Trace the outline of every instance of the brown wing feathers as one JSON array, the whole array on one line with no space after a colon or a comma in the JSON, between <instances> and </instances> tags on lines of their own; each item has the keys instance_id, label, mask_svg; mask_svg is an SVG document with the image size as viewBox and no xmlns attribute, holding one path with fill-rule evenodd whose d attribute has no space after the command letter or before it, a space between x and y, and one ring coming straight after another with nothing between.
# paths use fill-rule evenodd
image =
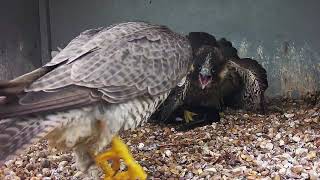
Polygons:
<instances>
[{"instance_id":1,"label":"brown wing feathers","mask_svg":"<svg viewBox=\"0 0 320 180\"><path fill-rule=\"evenodd\" d=\"M27 93L18 100L12 101L0 106L0 119L13 117L35 113L44 113L52 111L72 109L71 108L79 107L91 104L99 101L101 97L97 97L92 96L90 89L78 87L74 87L70 86L65 88L60 89L54 92L46 92L42 91L36 92L31 92Z\"/></svg>"}]
</instances>

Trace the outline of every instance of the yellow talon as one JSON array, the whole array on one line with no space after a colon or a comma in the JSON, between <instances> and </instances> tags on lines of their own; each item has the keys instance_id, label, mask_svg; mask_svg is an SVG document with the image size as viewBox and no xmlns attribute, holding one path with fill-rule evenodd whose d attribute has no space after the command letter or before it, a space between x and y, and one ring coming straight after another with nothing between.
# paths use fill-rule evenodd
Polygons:
<instances>
[{"instance_id":1,"label":"yellow talon","mask_svg":"<svg viewBox=\"0 0 320 180\"><path fill-rule=\"evenodd\" d=\"M187 124L188 123L190 122L193 121L193 116L198 115L196 113L189 111L185 110L184 113L184 118Z\"/></svg>"},{"instance_id":2,"label":"yellow talon","mask_svg":"<svg viewBox=\"0 0 320 180\"><path fill-rule=\"evenodd\" d=\"M147 174L146 174L141 166L137 163L135 161L128 149L127 145L125 145L119 137L114 137L112 140L112 146L110 150L101 154L96 157L96 162L98 166L100 166L103 171L105 175L105 180L135 180L137 179L144 180L147 178ZM127 166L128 171L119 172L118 174L118 172L120 168L120 159L124 159L123 160ZM106 161L108 160L112 160L112 166Z\"/></svg>"}]
</instances>

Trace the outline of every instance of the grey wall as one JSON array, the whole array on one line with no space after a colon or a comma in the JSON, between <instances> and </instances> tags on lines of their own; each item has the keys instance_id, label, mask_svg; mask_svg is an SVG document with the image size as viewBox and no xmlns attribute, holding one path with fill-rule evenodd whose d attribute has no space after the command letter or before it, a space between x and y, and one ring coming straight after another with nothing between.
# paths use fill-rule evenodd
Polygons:
<instances>
[{"instance_id":1,"label":"grey wall","mask_svg":"<svg viewBox=\"0 0 320 180\"><path fill-rule=\"evenodd\" d=\"M0 80L13 78L34 68L41 65L40 50L40 38L39 23L38 4L38 0L11 0L2 2L0 6Z\"/></svg>"},{"instance_id":2,"label":"grey wall","mask_svg":"<svg viewBox=\"0 0 320 180\"><path fill-rule=\"evenodd\" d=\"M238 49L240 56L254 57L267 69L270 86L268 92L269 96L283 95L294 96L316 91L320 89L320 43L319 39L320 25L319 21L320 13L319 8L320 2L316 0L300 1L302 0L267 0L263 1L243 0L141 0L50 0L51 29L52 47L64 47L66 43L82 31L88 28L107 25L123 21L144 20L167 25L174 30L182 33L186 33L190 31L206 31L212 33L218 37L225 37L233 42Z\"/></svg>"}]
</instances>

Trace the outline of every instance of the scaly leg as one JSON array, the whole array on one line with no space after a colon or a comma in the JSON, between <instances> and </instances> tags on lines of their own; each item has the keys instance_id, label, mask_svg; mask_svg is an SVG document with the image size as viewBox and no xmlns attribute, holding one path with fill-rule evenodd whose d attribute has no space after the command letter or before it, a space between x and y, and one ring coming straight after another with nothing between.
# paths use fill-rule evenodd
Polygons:
<instances>
[{"instance_id":1,"label":"scaly leg","mask_svg":"<svg viewBox=\"0 0 320 180\"><path fill-rule=\"evenodd\" d=\"M193 116L198 115L196 113L189 111L185 110L184 113L184 121L185 119L186 123L191 123L189 122L193 121Z\"/></svg>"},{"instance_id":2,"label":"scaly leg","mask_svg":"<svg viewBox=\"0 0 320 180\"><path fill-rule=\"evenodd\" d=\"M112 180L110 179L119 180L137 180L135 179L145 180L147 177L147 175L139 164L137 164L129 151L127 146L123 143L119 137L114 137L112 140L112 146L110 150L97 156L96 158L96 162L98 166L100 166L103 171L105 175L105 180ZM123 172L118 172L120 168L120 159L123 159L126 165L128 170ZM107 161L112 159L113 163L111 167Z\"/></svg>"}]
</instances>

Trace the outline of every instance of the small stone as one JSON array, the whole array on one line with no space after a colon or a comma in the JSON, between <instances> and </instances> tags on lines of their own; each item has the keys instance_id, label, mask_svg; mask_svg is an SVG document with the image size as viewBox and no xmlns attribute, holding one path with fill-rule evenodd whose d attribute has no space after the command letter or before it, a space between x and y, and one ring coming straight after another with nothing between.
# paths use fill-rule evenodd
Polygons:
<instances>
[{"instance_id":1,"label":"small stone","mask_svg":"<svg viewBox=\"0 0 320 180\"><path fill-rule=\"evenodd\" d=\"M61 157L59 156L51 155L53 156L48 156L48 159L54 162L58 162L56 161L60 160Z\"/></svg>"},{"instance_id":2,"label":"small stone","mask_svg":"<svg viewBox=\"0 0 320 180\"><path fill-rule=\"evenodd\" d=\"M268 143L267 142L266 147L268 150L272 150L274 146L273 145L272 143Z\"/></svg>"},{"instance_id":3,"label":"small stone","mask_svg":"<svg viewBox=\"0 0 320 180\"><path fill-rule=\"evenodd\" d=\"M249 118L249 115L248 114L244 114L243 117L247 119Z\"/></svg>"},{"instance_id":4,"label":"small stone","mask_svg":"<svg viewBox=\"0 0 320 180\"><path fill-rule=\"evenodd\" d=\"M273 180L281 180L281 179L280 175L276 174L273 178Z\"/></svg>"},{"instance_id":5,"label":"small stone","mask_svg":"<svg viewBox=\"0 0 320 180\"><path fill-rule=\"evenodd\" d=\"M232 169L232 173L237 176L243 174L243 173L246 168L245 166L240 166L242 167L239 167Z\"/></svg>"},{"instance_id":6,"label":"small stone","mask_svg":"<svg viewBox=\"0 0 320 180\"><path fill-rule=\"evenodd\" d=\"M253 160L253 158L251 156L243 154L241 154L240 157L244 160L248 162L254 161Z\"/></svg>"},{"instance_id":7,"label":"small stone","mask_svg":"<svg viewBox=\"0 0 320 180\"><path fill-rule=\"evenodd\" d=\"M281 146L285 145L285 144L284 140L280 139L282 140L279 140L279 146Z\"/></svg>"},{"instance_id":8,"label":"small stone","mask_svg":"<svg viewBox=\"0 0 320 180\"><path fill-rule=\"evenodd\" d=\"M29 171L33 170L35 168L33 164L32 163L28 163L26 166L26 169Z\"/></svg>"},{"instance_id":9,"label":"small stone","mask_svg":"<svg viewBox=\"0 0 320 180\"><path fill-rule=\"evenodd\" d=\"M309 118L305 119L304 118L304 122L308 123L313 121L313 119Z\"/></svg>"},{"instance_id":10,"label":"small stone","mask_svg":"<svg viewBox=\"0 0 320 180\"><path fill-rule=\"evenodd\" d=\"M40 178L38 177L31 177L30 180L40 180Z\"/></svg>"},{"instance_id":11,"label":"small stone","mask_svg":"<svg viewBox=\"0 0 320 180\"><path fill-rule=\"evenodd\" d=\"M290 114L286 113L283 115L287 118L291 118L295 116L294 114Z\"/></svg>"},{"instance_id":12,"label":"small stone","mask_svg":"<svg viewBox=\"0 0 320 180\"><path fill-rule=\"evenodd\" d=\"M164 153L167 157L170 157L172 154L173 153L169 150L165 150Z\"/></svg>"},{"instance_id":13,"label":"small stone","mask_svg":"<svg viewBox=\"0 0 320 180\"><path fill-rule=\"evenodd\" d=\"M139 143L138 148L140 150L142 150L144 147L144 143Z\"/></svg>"},{"instance_id":14,"label":"small stone","mask_svg":"<svg viewBox=\"0 0 320 180\"><path fill-rule=\"evenodd\" d=\"M300 176L303 178L301 179L309 179L309 174L308 174L304 172L302 172Z\"/></svg>"},{"instance_id":15,"label":"small stone","mask_svg":"<svg viewBox=\"0 0 320 180\"><path fill-rule=\"evenodd\" d=\"M258 178L255 176L247 176L247 179L250 180L256 180Z\"/></svg>"},{"instance_id":16,"label":"small stone","mask_svg":"<svg viewBox=\"0 0 320 180\"><path fill-rule=\"evenodd\" d=\"M295 151L296 156L297 155L301 155L301 154L309 152L308 151L308 149L304 148L297 148Z\"/></svg>"},{"instance_id":17,"label":"small stone","mask_svg":"<svg viewBox=\"0 0 320 180\"><path fill-rule=\"evenodd\" d=\"M281 168L279 171L280 174L283 175L286 173L286 169L285 168Z\"/></svg>"},{"instance_id":18,"label":"small stone","mask_svg":"<svg viewBox=\"0 0 320 180\"><path fill-rule=\"evenodd\" d=\"M215 168L211 167L213 168L208 168L203 171L205 171L215 173L217 172L216 168Z\"/></svg>"},{"instance_id":19,"label":"small stone","mask_svg":"<svg viewBox=\"0 0 320 180\"><path fill-rule=\"evenodd\" d=\"M52 176L51 175L51 173L49 168L43 168L42 170L42 174L46 177Z\"/></svg>"},{"instance_id":20,"label":"small stone","mask_svg":"<svg viewBox=\"0 0 320 180\"><path fill-rule=\"evenodd\" d=\"M315 171L311 170L310 172L309 170L309 179L312 180L316 180L320 177L319 176Z\"/></svg>"},{"instance_id":21,"label":"small stone","mask_svg":"<svg viewBox=\"0 0 320 180\"><path fill-rule=\"evenodd\" d=\"M23 165L23 161L21 160L17 160L19 161L15 161L15 165L19 167L21 167Z\"/></svg>"},{"instance_id":22,"label":"small stone","mask_svg":"<svg viewBox=\"0 0 320 180\"><path fill-rule=\"evenodd\" d=\"M296 165L298 166L293 166L291 169L292 172L298 174L299 174L303 171L303 167L300 165Z\"/></svg>"},{"instance_id":23,"label":"small stone","mask_svg":"<svg viewBox=\"0 0 320 180\"><path fill-rule=\"evenodd\" d=\"M50 168L50 164L51 162L50 161L46 159L42 159L40 165L41 163L41 167L44 168Z\"/></svg>"},{"instance_id":24,"label":"small stone","mask_svg":"<svg viewBox=\"0 0 320 180\"><path fill-rule=\"evenodd\" d=\"M296 142L300 142L301 140L302 139L298 136L295 136L291 139Z\"/></svg>"},{"instance_id":25,"label":"small stone","mask_svg":"<svg viewBox=\"0 0 320 180\"><path fill-rule=\"evenodd\" d=\"M316 156L316 151L311 151L307 154L307 158L310 160L315 158Z\"/></svg>"},{"instance_id":26,"label":"small stone","mask_svg":"<svg viewBox=\"0 0 320 180\"><path fill-rule=\"evenodd\" d=\"M200 169L197 169L197 174L199 175L203 173L203 171L200 167Z\"/></svg>"},{"instance_id":27,"label":"small stone","mask_svg":"<svg viewBox=\"0 0 320 180\"><path fill-rule=\"evenodd\" d=\"M316 138L314 142L314 144L316 147L320 147L320 138Z\"/></svg>"},{"instance_id":28,"label":"small stone","mask_svg":"<svg viewBox=\"0 0 320 180\"><path fill-rule=\"evenodd\" d=\"M194 178L193 177L193 173L192 172L188 172L185 176L185 178L190 179Z\"/></svg>"},{"instance_id":29,"label":"small stone","mask_svg":"<svg viewBox=\"0 0 320 180\"><path fill-rule=\"evenodd\" d=\"M58 166L59 168L64 167L69 163L66 161L61 161Z\"/></svg>"},{"instance_id":30,"label":"small stone","mask_svg":"<svg viewBox=\"0 0 320 180\"><path fill-rule=\"evenodd\" d=\"M277 140L281 138L281 133L277 133L275 137L276 141Z\"/></svg>"},{"instance_id":31,"label":"small stone","mask_svg":"<svg viewBox=\"0 0 320 180\"><path fill-rule=\"evenodd\" d=\"M79 178L84 175L83 174L81 171L80 171L76 172L73 176L75 178Z\"/></svg>"},{"instance_id":32,"label":"small stone","mask_svg":"<svg viewBox=\"0 0 320 180\"><path fill-rule=\"evenodd\" d=\"M267 170L263 171L261 173L262 176L267 176L269 173L269 171Z\"/></svg>"},{"instance_id":33,"label":"small stone","mask_svg":"<svg viewBox=\"0 0 320 180\"><path fill-rule=\"evenodd\" d=\"M40 151L42 152L39 152L38 156L41 158L46 158L47 157L47 153L44 151Z\"/></svg>"},{"instance_id":34,"label":"small stone","mask_svg":"<svg viewBox=\"0 0 320 180\"><path fill-rule=\"evenodd\" d=\"M5 165L8 167L10 167L15 163L14 160L9 160L5 162Z\"/></svg>"},{"instance_id":35,"label":"small stone","mask_svg":"<svg viewBox=\"0 0 320 180\"><path fill-rule=\"evenodd\" d=\"M36 163L36 159L34 158L30 158L29 161L31 163Z\"/></svg>"}]
</instances>

